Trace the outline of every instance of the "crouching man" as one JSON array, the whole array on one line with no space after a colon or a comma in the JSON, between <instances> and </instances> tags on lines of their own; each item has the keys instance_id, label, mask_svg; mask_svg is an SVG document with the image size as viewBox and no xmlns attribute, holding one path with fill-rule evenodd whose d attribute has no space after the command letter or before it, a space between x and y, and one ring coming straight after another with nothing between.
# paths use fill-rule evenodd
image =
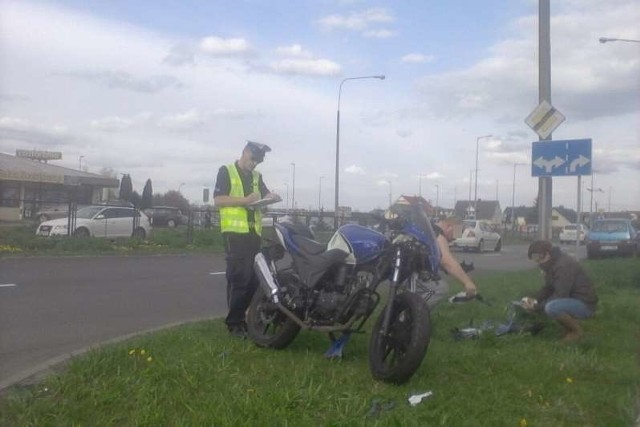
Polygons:
<instances>
[{"instance_id":1,"label":"crouching man","mask_svg":"<svg viewBox=\"0 0 640 427\"><path fill-rule=\"evenodd\" d=\"M528 250L528 257L536 263L543 273L545 282L543 286L534 297L523 298L523 307L529 312L542 312L552 319L558 322L564 329L565 333L562 341L567 342L573 342L579 340L584 334L578 320L594 316L598 299L591 280L578 262L547 241L540 240L532 243Z\"/></svg>"}]
</instances>

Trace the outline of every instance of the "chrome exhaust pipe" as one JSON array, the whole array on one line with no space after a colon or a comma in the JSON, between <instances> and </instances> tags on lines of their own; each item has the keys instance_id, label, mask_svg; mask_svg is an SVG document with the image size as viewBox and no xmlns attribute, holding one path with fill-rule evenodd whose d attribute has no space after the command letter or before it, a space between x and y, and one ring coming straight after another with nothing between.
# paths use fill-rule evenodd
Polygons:
<instances>
[{"instance_id":1,"label":"chrome exhaust pipe","mask_svg":"<svg viewBox=\"0 0 640 427\"><path fill-rule=\"evenodd\" d=\"M279 289L272 275L265 257L262 253L258 253L255 257L254 264L254 269L258 277L260 284L265 292L275 304L279 304Z\"/></svg>"}]
</instances>

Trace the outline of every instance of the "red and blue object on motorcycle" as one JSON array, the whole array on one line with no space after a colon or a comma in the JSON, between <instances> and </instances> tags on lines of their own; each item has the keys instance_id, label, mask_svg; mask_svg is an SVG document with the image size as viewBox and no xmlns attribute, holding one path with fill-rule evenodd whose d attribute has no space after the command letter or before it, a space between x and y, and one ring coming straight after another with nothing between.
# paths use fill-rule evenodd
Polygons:
<instances>
[{"instance_id":1,"label":"red and blue object on motorcycle","mask_svg":"<svg viewBox=\"0 0 640 427\"><path fill-rule=\"evenodd\" d=\"M344 348L350 339L352 333L344 333L342 336L332 341L331 347L324 353L324 357L332 359L339 359L343 357L343 352Z\"/></svg>"}]
</instances>

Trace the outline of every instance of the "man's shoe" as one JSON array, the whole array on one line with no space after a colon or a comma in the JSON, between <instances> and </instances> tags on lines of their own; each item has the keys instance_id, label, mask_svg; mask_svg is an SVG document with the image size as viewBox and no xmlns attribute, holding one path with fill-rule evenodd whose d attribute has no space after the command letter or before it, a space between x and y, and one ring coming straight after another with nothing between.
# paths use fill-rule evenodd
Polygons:
<instances>
[{"instance_id":1,"label":"man's shoe","mask_svg":"<svg viewBox=\"0 0 640 427\"><path fill-rule=\"evenodd\" d=\"M233 336L242 339L246 339L247 337L247 333L246 326L242 324L240 325L229 326L229 333Z\"/></svg>"}]
</instances>

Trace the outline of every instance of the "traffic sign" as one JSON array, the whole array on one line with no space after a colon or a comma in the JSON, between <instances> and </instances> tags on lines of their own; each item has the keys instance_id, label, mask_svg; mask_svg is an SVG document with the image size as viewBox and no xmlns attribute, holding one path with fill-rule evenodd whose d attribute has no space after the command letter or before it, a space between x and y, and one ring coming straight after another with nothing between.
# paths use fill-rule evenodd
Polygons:
<instances>
[{"instance_id":1,"label":"traffic sign","mask_svg":"<svg viewBox=\"0 0 640 427\"><path fill-rule=\"evenodd\" d=\"M592 139L577 139L573 140L545 141L532 142L532 177L549 176L569 176L590 175L592 164Z\"/></svg>"},{"instance_id":2,"label":"traffic sign","mask_svg":"<svg viewBox=\"0 0 640 427\"><path fill-rule=\"evenodd\" d=\"M550 136L553 131L565 120L565 116L557 110L548 101L542 101L530 114L525 120L525 123L537 133L541 139L545 139Z\"/></svg>"}]
</instances>

